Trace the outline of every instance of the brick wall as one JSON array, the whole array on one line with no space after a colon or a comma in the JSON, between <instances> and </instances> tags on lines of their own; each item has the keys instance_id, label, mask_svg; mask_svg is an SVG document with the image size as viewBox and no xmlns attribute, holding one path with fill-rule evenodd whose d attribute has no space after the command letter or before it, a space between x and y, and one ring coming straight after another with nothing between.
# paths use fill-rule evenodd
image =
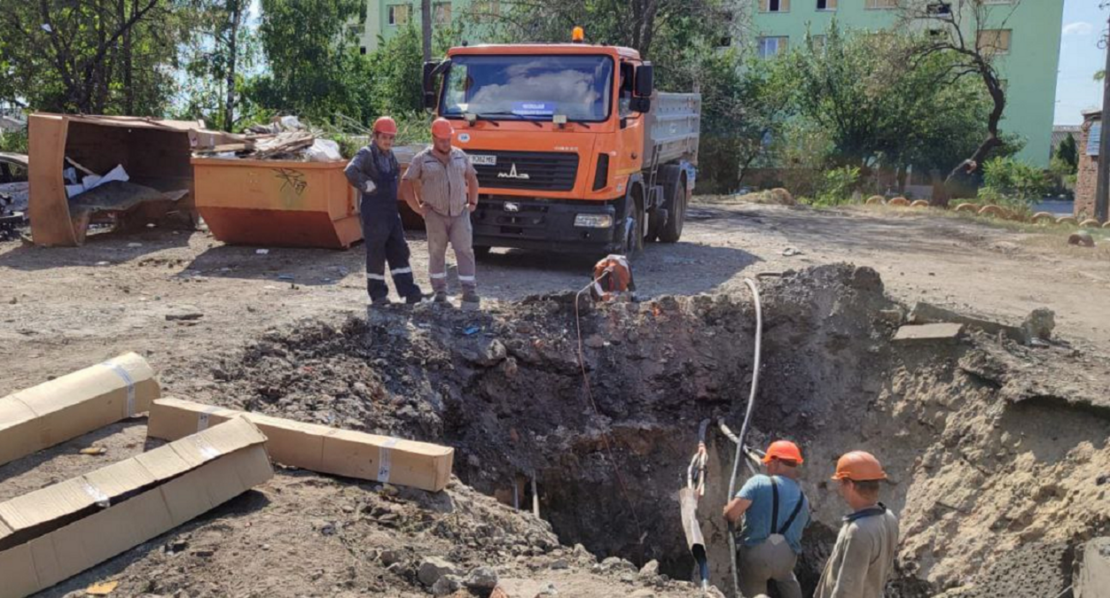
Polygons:
<instances>
[{"instance_id":1,"label":"brick wall","mask_svg":"<svg viewBox=\"0 0 1110 598\"><path fill-rule=\"evenodd\" d=\"M1086 151L1091 125L1098 120L1098 114L1086 116L1079 138L1077 139L1079 152L1078 176L1075 191L1075 198L1074 213L1077 218L1084 216L1089 218L1094 216L1095 199L1097 182L1098 156L1088 156Z\"/></svg>"}]
</instances>

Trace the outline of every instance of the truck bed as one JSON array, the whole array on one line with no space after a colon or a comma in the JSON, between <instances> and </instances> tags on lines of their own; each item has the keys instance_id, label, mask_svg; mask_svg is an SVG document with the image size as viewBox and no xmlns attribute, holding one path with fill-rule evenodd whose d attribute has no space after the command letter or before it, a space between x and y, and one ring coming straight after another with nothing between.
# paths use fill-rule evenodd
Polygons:
<instances>
[{"instance_id":1,"label":"truck bed","mask_svg":"<svg viewBox=\"0 0 1110 598\"><path fill-rule=\"evenodd\" d=\"M644 168L649 168L655 153L659 154L657 159L659 164L682 160L697 164L700 130L701 98L700 93L659 93L653 95L651 110L646 116L645 129Z\"/></svg>"}]
</instances>

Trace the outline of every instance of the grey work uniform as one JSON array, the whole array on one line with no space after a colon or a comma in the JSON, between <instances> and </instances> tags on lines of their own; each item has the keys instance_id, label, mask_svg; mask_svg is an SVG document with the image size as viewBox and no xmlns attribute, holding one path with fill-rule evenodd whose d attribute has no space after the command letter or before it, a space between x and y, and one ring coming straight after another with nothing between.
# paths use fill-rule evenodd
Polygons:
<instances>
[{"instance_id":1,"label":"grey work uniform","mask_svg":"<svg viewBox=\"0 0 1110 598\"><path fill-rule=\"evenodd\" d=\"M881 504L877 507L858 511L846 517L833 550L819 581L815 598L883 598L884 588L892 573L898 545L898 519Z\"/></svg>"},{"instance_id":2,"label":"grey work uniform","mask_svg":"<svg viewBox=\"0 0 1110 598\"><path fill-rule=\"evenodd\" d=\"M467 176L476 172L468 156L462 150L453 147L444 162L433 153L433 148L426 149L414 157L403 178L408 181L420 181L422 191L422 199L427 209L424 217L427 233L429 257L429 275L434 292L447 291L446 249L449 243L456 254L459 281L465 291L474 291L476 287L476 270L475 257L472 245L472 227L467 202Z\"/></svg>"}]
</instances>

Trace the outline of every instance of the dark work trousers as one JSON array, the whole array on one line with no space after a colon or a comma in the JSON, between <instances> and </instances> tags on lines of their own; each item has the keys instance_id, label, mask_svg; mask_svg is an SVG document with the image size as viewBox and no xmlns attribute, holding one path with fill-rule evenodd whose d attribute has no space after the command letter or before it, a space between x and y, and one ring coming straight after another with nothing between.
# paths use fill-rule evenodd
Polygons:
<instances>
[{"instance_id":1,"label":"dark work trousers","mask_svg":"<svg viewBox=\"0 0 1110 598\"><path fill-rule=\"evenodd\" d=\"M422 292L415 283L409 260L410 254L397 205L398 173L383 176L382 183L373 195L363 194L361 205L361 214L366 255L367 288L371 301L376 303L385 300L388 295L385 272L387 262L398 296L409 301L419 300Z\"/></svg>"}]
</instances>

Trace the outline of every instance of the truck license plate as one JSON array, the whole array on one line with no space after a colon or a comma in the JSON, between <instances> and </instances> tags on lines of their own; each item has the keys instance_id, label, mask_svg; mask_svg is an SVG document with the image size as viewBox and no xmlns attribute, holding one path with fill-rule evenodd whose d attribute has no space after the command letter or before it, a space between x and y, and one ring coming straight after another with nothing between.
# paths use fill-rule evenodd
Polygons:
<instances>
[{"instance_id":1,"label":"truck license plate","mask_svg":"<svg viewBox=\"0 0 1110 598\"><path fill-rule=\"evenodd\" d=\"M497 155L478 155L472 154L470 156L472 164L476 165L491 166L496 166L497 160Z\"/></svg>"}]
</instances>

